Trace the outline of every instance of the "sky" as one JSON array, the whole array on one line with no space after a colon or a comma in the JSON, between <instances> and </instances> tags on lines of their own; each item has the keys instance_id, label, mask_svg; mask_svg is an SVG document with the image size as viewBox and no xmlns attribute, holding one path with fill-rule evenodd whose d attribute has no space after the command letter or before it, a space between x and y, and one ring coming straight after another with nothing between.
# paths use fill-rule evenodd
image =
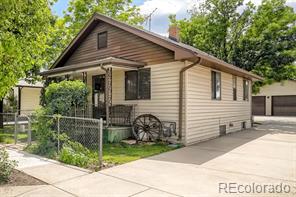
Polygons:
<instances>
[{"instance_id":1,"label":"sky","mask_svg":"<svg viewBox=\"0 0 296 197\"><path fill-rule=\"evenodd\" d=\"M178 20L189 16L188 12L195 4L199 4L202 0L133 0L133 4L139 6L142 14L147 15L151 13L155 8L157 8L152 17L151 31L166 36L168 28L169 22L168 16L171 14L176 14ZM56 15L62 16L64 10L66 10L67 6L69 0L58 0L58 2L53 6L53 10ZM296 0L287 0L287 4L292 7L293 7L296 12ZM251 0L255 5L259 5L262 0ZM146 28L149 26L144 24Z\"/></svg>"}]
</instances>

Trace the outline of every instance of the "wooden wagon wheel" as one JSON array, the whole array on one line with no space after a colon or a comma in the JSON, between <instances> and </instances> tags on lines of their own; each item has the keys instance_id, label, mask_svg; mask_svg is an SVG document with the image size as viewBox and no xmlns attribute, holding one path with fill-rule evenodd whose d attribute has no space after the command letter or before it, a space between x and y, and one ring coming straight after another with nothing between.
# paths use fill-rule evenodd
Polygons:
<instances>
[{"instance_id":1,"label":"wooden wagon wheel","mask_svg":"<svg viewBox=\"0 0 296 197\"><path fill-rule=\"evenodd\" d=\"M133 133L137 141L154 141L160 139L162 135L162 125L160 120L156 117L150 114L144 114L139 116L134 120L133 125Z\"/></svg>"}]
</instances>

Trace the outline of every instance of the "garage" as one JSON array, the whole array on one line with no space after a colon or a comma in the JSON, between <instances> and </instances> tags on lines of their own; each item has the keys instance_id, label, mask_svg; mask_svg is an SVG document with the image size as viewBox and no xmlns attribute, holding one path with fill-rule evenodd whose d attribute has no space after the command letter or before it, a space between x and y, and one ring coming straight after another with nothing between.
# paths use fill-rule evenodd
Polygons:
<instances>
[{"instance_id":1,"label":"garage","mask_svg":"<svg viewBox=\"0 0 296 197\"><path fill-rule=\"evenodd\" d=\"M253 96L252 99L252 114L255 115L265 115L266 113L266 108L265 110L266 102L266 97L264 96Z\"/></svg>"},{"instance_id":2,"label":"garage","mask_svg":"<svg viewBox=\"0 0 296 197\"><path fill-rule=\"evenodd\" d=\"M272 96L272 115L275 116L296 116L296 95L291 95L293 96Z\"/></svg>"}]
</instances>

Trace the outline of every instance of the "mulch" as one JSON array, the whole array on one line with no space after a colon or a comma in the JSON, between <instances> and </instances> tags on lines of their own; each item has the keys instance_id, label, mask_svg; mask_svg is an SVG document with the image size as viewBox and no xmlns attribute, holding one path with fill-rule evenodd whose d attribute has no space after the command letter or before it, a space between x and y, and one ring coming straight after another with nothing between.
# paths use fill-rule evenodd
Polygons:
<instances>
[{"instance_id":1,"label":"mulch","mask_svg":"<svg viewBox=\"0 0 296 197\"><path fill-rule=\"evenodd\" d=\"M0 183L0 187L7 186L25 186L40 185L44 185L48 184L40 180L28 175L23 172L17 170L13 170L13 172L8 182L4 183Z\"/></svg>"}]
</instances>

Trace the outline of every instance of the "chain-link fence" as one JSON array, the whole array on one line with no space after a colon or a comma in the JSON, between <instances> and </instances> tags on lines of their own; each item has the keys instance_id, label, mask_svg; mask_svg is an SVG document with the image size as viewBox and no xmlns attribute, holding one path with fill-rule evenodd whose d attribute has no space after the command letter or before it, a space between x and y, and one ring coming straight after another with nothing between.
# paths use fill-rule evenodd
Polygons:
<instances>
[{"instance_id":1,"label":"chain-link fence","mask_svg":"<svg viewBox=\"0 0 296 197\"><path fill-rule=\"evenodd\" d=\"M52 143L54 144L59 155L63 147L64 143L71 142L77 143L92 152L97 154L99 164L101 167L102 161L103 135L103 120L101 119L82 118L76 117L71 117L56 115L51 116L47 115L42 116L31 116L31 123L33 126L33 130L40 129L41 132L53 132L55 136Z\"/></svg>"},{"instance_id":2,"label":"chain-link fence","mask_svg":"<svg viewBox=\"0 0 296 197\"><path fill-rule=\"evenodd\" d=\"M56 115L46 115L42 116L33 114L28 115L15 113L0 113L0 143L11 144L19 144L30 145L36 138L36 134L38 129L39 129L38 133L42 132L53 132L55 136L52 142L56 148L57 153L59 154L63 147L63 143L67 140L69 141L78 143L89 150L97 153L99 165L103 164L102 163L103 133L103 120L101 119L84 118L76 117L71 117Z\"/></svg>"},{"instance_id":3,"label":"chain-link fence","mask_svg":"<svg viewBox=\"0 0 296 197\"><path fill-rule=\"evenodd\" d=\"M0 113L0 143L9 144L14 144L18 143L31 144L31 139L32 141L31 134L31 128L30 119L28 115L20 115L17 113Z\"/></svg>"}]
</instances>

